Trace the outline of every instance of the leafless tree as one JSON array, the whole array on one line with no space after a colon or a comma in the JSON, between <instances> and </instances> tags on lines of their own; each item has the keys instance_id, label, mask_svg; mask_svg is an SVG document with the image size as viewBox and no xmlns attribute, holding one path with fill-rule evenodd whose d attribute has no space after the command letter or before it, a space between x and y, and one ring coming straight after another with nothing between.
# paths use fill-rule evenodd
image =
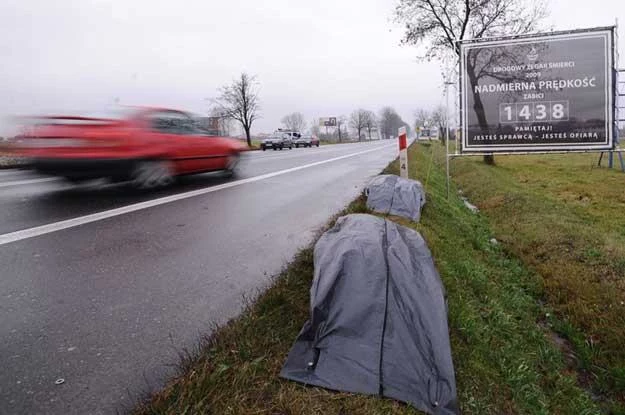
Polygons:
<instances>
[{"instance_id":1,"label":"leafless tree","mask_svg":"<svg viewBox=\"0 0 625 415\"><path fill-rule=\"evenodd\" d=\"M337 123L338 141L341 142L343 138L348 138L348 135L346 129L345 131L345 127L347 123L347 119L344 115L340 115L342 116L337 117Z\"/></svg>"},{"instance_id":2,"label":"leafless tree","mask_svg":"<svg viewBox=\"0 0 625 415\"><path fill-rule=\"evenodd\" d=\"M215 118L218 120L217 125L218 130L217 133L223 136L231 136L234 128L232 124L233 124L234 120L228 117L227 114L220 112L220 108L215 107L210 110L209 115L211 118Z\"/></svg>"},{"instance_id":3,"label":"leafless tree","mask_svg":"<svg viewBox=\"0 0 625 415\"><path fill-rule=\"evenodd\" d=\"M407 125L404 121L399 115L394 108L388 106L383 108L380 112L379 120L378 125L383 138L387 139L391 136L397 136L399 128L403 126Z\"/></svg>"},{"instance_id":4,"label":"leafless tree","mask_svg":"<svg viewBox=\"0 0 625 415\"><path fill-rule=\"evenodd\" d=\"M246 73L242 73L239 78L233 80L231 84L221 87L219 97L213 100L218 111L226 117L240 123L246 136L248 146L251 146L251 138L250 133L253 122L259 118L260 114L260 103L258 91L258 83L255 76L251 76Z\"/></svg>"},{"instance_id":5,"label":"leafless tree","mask_svg":"<svg viewBox=\"0 0 625 415\"><path fill-rule=\"evenodd\" d=\"M317 118L313 118L311 122L311 126L310 128L311 134L316 136L319 137L321 132L321 130L319 124L319 119Z\"/></svg>"},{"instance_id":6,"label":"leafless tree","mask_svg":"<svg viewBox=\"0 0 625 415\"><path fill-rule=\"evenodd\" d=\"M428 60L438 59L446 66L456 65L460 52L457 41L486 37L523 34L536 31L541 21L546 15L546 0L400 0L395 10L395 20L405 25L405 31L402 43L409 45L426 45L426 53L420 58ZM494 156L486 154L483 160L488 164L494 164ZM480 125L484 129L488 126Z\"/></svg>"},{"instance_id":7,"label":"leafless tree","mask_svg":"<svg viewBox=\"0 0 625 415\"><path fill-rule=\"evenodd\" d=\"M415 127L418 128L422 128L426 126L431 122L432 115L429 110L423 109L419 109L414 112L415 123Z\"/></svg>"},{"instance_id":8,"label":"leafless tree","mask_svg":"<svg viewBox=\"0 0 625 415\"><path fill-rule=\"evenodd\" d=\"M440 105L434 109L432 113L431 119L433 124L435 124L438 128L439 137L444 143L446 138L446 131L448 127L447 111L445 107Z\"/></svg>"},{"instance_id":9,"label":"leafless tree","mask_svg":"<svg viewBox=\"0 0 625 415\"><path fill-rule=\"evenodd\" d=\"M349 125L356 133L358 141L361 141L362 131L365 130L367 124L367 120L369 116L369 111L362 109L358 109L353 112L350 116L349 121Z\"/></svg>"},{"instance_id":10,"label":"leafless tree","mask_svg":"<svg viewBox=\"0 0 625 415\"><path fill-rule=\"evenodd\" d=\"M367 110L366 113L365 124L365 128L367 131L369 140L373 139L372 138L371 133L377 131L378 126L377 123L377 118L374 112L372 111Z\"/></svg>"},{"instance_id":11,"label":"leafless tree","mask_svg":"<svg viewBox=\"0 0 625 415\"><path fill-rule=\"evenodd\" d=\"M294 112L283 117L281 120L282 123L287 129L295 131L301 131L305 128L306 124L305 118L302 113L298 112Z\"/></svg>"}]
</instances>

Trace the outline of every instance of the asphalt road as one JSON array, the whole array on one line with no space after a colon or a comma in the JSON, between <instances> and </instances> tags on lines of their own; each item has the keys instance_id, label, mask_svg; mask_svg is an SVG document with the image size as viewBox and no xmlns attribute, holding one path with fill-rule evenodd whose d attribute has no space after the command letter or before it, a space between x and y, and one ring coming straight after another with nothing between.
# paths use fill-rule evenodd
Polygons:
<instances>
[{"instance_id":1,"label":"asphalt road","mask_svg":"<svg viewBox=\"0 0 625 415\"><path fill-rule=\"evenodd\" d=\"M339 211L361 191L368 178L380 172L397 154L396 143L387 141L290 150L247 153L238 179L228 179L214 173L188 177L174 187L151 193L137 193L124 186L96 183L78 186L16 170L0 170L0 379L0 414L105 414L131 409L141 395L161 387L172 374L180 351L193 348L201 336L209 333L214 322L221 323L239 313L243 294L252 295L267 285L271 275L275 275L333 214Z\"/></svg>"}]
</instances>

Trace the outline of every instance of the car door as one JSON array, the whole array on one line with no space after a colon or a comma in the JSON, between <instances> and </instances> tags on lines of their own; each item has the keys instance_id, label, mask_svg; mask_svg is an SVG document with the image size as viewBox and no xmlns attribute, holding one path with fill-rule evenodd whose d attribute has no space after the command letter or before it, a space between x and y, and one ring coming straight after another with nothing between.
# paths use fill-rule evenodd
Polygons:
<instances>
[{"instance_id":1,"label":"car door","mask_svg":"<svg viewBox=\"0 0 625 415\"><path fill-rule=\"evenodd\" d=\"M217 170L224 169L228 161L229 154L228 147L222 138L210 135L200 128L192 117L185 113L181 112L175 112L177 126L175 131L178 137L175 160L183 166L185 172L196 172Z\"/></svg>"},{"instance_id":2,"label":"car door","mask_svg":"<svg viewBox=\"0 0 625 415\"><path fill-rule=\"evenodd\" d=\"M184 138L181 132L181 126L183 118L176 111L162 110L158 110L147 113L146 117L151 136L150 144L154 146L157 156L165 158L173 162L176 173L187 173L193 171L194 165L188 161L193 153L192 148Z\"/></svg>"},{"instance_id":3,"label":"car door","mask_svg":"<svg viewBox=\"0 0 625 415\"><path fill-rule=\"evenodd\" d=\"M166 141L165 157L172 161L177 172L181 174L223 169L227 162L228 152L226 147L218 137L211 137L197 127L193 119L184 112L171 110L161 110L150 113L148 117L151 129L159 138L158 142Z\"/></svg>"}]
</instances>

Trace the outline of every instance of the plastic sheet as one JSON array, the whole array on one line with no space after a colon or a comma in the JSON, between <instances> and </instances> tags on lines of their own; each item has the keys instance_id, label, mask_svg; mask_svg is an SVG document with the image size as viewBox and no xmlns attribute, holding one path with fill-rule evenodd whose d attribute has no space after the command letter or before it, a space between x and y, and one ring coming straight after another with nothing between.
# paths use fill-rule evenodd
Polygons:
<instances>
[{"instance_id":1,"label":"plastic sheet","mask_svg":"<svg viewBox=\"0 0 625 415\"><path fill-rule=\"evenodd\" d=\"M435 414L457 414L456 387L448 331L444 289L425 242L418 232L372 215L355 214L339 218L335 226L324 234L316 244L314 252L315 275L311 289L310 320L306 322L290 352L281 372L282 377L303 383L335 390L384 396L406 402L423 411Z\"/></svg>"},{"instance_id":2,"label":"plastic sheet","mask_svg":"<svg viewBox=\"0 0 625 415\"><path fill-rule=\"evenodd\" d=\"M406 179L393 175L380 175L373 178L369 183L365 191L367 195L367 207L372 210L379 213L385 213L405 217L417 222L420 220L421 210L425 203L425 192L420 182L414 180Z\"/></svg>"}]
</instances>

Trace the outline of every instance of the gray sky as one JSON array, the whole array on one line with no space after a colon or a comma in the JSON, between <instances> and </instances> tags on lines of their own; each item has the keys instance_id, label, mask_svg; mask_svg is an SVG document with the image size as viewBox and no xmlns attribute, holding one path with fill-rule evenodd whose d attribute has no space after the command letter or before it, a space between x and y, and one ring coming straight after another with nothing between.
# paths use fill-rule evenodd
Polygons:
<instances>
[{"instance_id":1,"label":"gray sky","mask_svg":"<svg viewBox=\"0 0 625 415\"><path fill-rule=\"evenodd\" d=\"M395 2L388 0L318 0L314 2L297 0L183 0L174 1L135 0L0 0L0 24L3 34L0 38L0 115L51 112L73 112L110 107L118 99L121 104L166 106L202 113L209 107L206 98L214 97L218 88L243 71L257 75L261 85L262 117L253 128L253 132L270 132L279 126L281 116L299 110L309 120L322 116L345 115L360 107L377 111L384 105L394 106L406 121L413 123L413 110L420 107L431 108L443 102L440 71L437 63L416 63L416 48L398 46L402 31L390 19ZM621 0L552 0L547 24L559 29L612 25L617 17L621 19L620 54L625 56L625 3Z\"/></svg>"}]
</instances>

